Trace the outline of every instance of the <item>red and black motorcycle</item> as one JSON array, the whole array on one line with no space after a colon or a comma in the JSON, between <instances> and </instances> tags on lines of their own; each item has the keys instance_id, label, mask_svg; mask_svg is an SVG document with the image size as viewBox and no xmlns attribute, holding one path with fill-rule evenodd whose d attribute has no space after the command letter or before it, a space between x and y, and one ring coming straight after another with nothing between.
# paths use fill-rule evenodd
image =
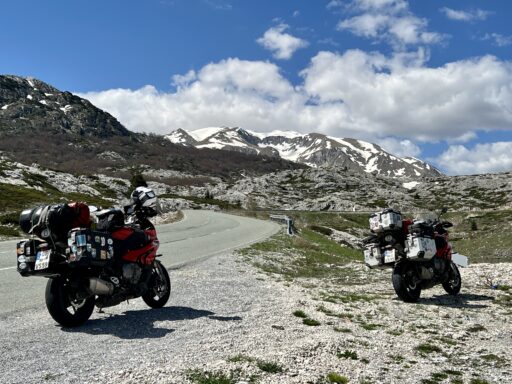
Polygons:
<instances>
[{"instance_id":1,"label":"red and black motorcycle","mask_svg":"<svg viewBox=\"0 0 512 384\"><path fill-rule=\"evenodd\" d=\"M468 261L467 257L454 252L451 245L448 241L448 228L453 227L452 223L440 219L441 214L447 213L447 209L445 207L435 219L425 220L403 220L400 212L389 209L371 215L369 221L372 235L364 240L365 245L364 256L366 265L373 269L392 268L392 283L397 296L405 302L417 302L422 290L441 284L447 293L451 295L457 295L460 291L462 281L458 266L468 266Z\"/></svg>"},{"instance_id":2,"label":"red and black motorcycle","mask_svg":"<svg viewBox=\"0 0 512 384\"><path fill-rule=\"evenodd\" d=\"M115 209L104 210L92 214L92 221L88 205L82 203L78 203L43 206L23 211L20 216L20 225L23 231L33 237L17 243L17 270L23 276L43 276L49 279L46 288L45 298L47 308L53 319L63 326L70 327L81 325L89 319L95 306L100 309L117 305L125 300L141 297L147 305L153 308L159 308L165 305L170 297L171 285L168 273L164 266L157 260L159 244L156 231L148 218L157 214L158 201L153 191L147 188L139 187L132 194L131 202L123 210Z\"/></svg>"}]
</instances>

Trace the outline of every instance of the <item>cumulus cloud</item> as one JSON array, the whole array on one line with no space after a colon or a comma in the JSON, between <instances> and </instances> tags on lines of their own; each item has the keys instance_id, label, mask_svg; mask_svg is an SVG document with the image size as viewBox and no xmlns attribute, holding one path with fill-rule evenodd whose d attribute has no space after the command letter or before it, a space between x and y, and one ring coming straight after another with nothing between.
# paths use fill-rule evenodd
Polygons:
<instances>
[{"instance_id":1,"label":"cumulus cloud","mask_svg":"<svg viewBox=\"0 0 512 384\"><path fill-rule=\"evenodd\" d=\"M172 78L175 90L164 93L149 85L136 90L115 89L81 95L99 107L111 113L130 130L166 134L177 128L193 129L217 125L241 126L256 131L293 130L305 133L318 132L337 137L353 137L382 144L392 152L403 155L419 156L418 142L435 142L445 140L469 140L478 130L512 130L512 64L490 56L454 62L434 68L424 66L429 54L423 48L415 52L399 53L392 56L353 50L343 53L319 52L301 73L302 83L294 85L284 77L276 64L262 61L246 61L235 58L220 61Z\"/></svg>"},{"instance_id":2,"label":"cumulus cloud","mask_svg":"<svg viewBox=\"0 0 512 384\"><path fill-rule=\"evenodd\" d=\"M297 50L308 46L308 42L304 40L291 35L284 31L290 27L286 24L282 23L267 30L262 37L257 39L257 43L264 47L264 48L273 52L274 57L278 59L289 60Z\"/></svg>"},{"instance_id":3,"label":"cumulus cloud","mask_svg":"<svg viewBox=\"0 0 512 384\"><path fill-rule=\"evenodd\" d=\"M349 117L344 126L351 125L360 130L375 134L381 132L418 140L428 141L460 137L468 132L486 128L503 129L510 129L512 121L512 65L490 56L450 63L438 68L429 68L420 65L422 54L419 50L417 62L411 56L387 58L377 53L370 54L359 50L352 50L342 54L327 52L321 52L313 58L310 67L302 72L304 79L304 88L307 94L316 98L322 103L339 103L339 108L345 111ZM405 66L403 60L408 60Z\"/></svg>"},{"instance_id":4,"label":"cumulus cloud","mask_svg":"<svg viewBox=\"0 0 512 384\"><path fill-rule=\"evenodd\" d=\"M401 157L417 157L421 154L421 150L418 145L409 140L399 139L389 137L387 138L383 138L379 140L378 144L384 149L388 152Z\"/></svg>"},{"instance_id":5,"label":"cumulus cloud","mask_svg":"<svg viewBox=\"0 0 512 384\"><path fill-rule=\"evenodd\" d=\"M468 22L485 20L491 13L491 12L479 9L467 10L457 10L446 7L439 9L446 17L452 20Z\"/></svg>"},{"instance_id":6,"label":"cumulus cloud","mask_svg":"<svg viewBox=\"0 0 512 384\"><path fill-rule=\"evenodd\" d=\"M350 12L355 13L356 15L340 21L337 26L337 30L346 30L358 36L379 40L387 41L397 49L403 49L404 46L416 44L433 44L441 42L445 39L445 35L427 30L428 24L427 20L416 16L409 10L408 2L404 0L354 0L345 8ZM330 8L337 5L341 6L340 3L332 2L327 5L333 4Z\"/></svg>"},{"instance_id":7,"label":"cumulus cloud","mask_svg":"<svg viewBox=\"0 0 512 384\"><path fill-rule=\"evenodd\" d=\"M464 146L460 145L451 146L435 160L439 167L447 170L449 174L476 174L512 171L512 142L495 142L497 143L478 144L474 147L469 149Z\"/></svg>"}]
</instances>

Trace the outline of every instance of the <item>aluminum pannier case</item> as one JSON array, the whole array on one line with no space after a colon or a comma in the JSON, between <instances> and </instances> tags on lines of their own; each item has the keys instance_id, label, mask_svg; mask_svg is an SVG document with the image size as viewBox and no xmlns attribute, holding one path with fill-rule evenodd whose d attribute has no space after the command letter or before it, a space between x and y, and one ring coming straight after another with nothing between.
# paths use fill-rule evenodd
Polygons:
<instances>
[{"instance_id":1,"label":"aluminum pannier case","mask_svg":"<svg viewBox=\"0 0 512 384\"><path fill-rule=\"evenodd\" d=\"M387 230L394 230L402 228L402 217L401 213L392 209L388 209L371 215L369 220L370 228L371 232L381 232Z\"/></svg>"},{"instance_id":2,"label":"aluminum pannier case","mask_svg":"<svg viewBox=\"0 0 512 384\"><path fill-rule=\"evenodd\" d=\"M427 237L420 237L412 235L408 235L406 241L406 252L407 258L412 259L431 259L436 253L436 247L434 239Z\"/></svg>"}]
</instances>

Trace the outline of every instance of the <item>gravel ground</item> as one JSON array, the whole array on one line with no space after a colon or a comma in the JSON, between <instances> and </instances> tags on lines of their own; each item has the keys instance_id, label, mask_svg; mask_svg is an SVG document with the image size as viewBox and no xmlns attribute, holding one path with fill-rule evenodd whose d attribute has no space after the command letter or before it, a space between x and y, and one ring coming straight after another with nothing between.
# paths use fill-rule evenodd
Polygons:
<instances>
[{"instance_id":1,"label":"gravel ground","mask_svg":"<svg viewBox=\"0 0 512 384\"><path fill-rule=\"evenodd\" d=\"M463 271L463 289L459 297L447 297L440 287L425 291L419 304L405 304L395 298L387 271L369 271L359 263L345 267L368 284L343 286L338 282L307 280L292 283L261 273L248 263L228 253L171 272L173 291L168 307L152 311L139 299L94 314L84 326L69 331L56 325L46 311L42 291L40 304L28 311L10 313L0 317L1 346L0 383L193 383L191 372L222 373L234 383L327 383L327 374L336 373L349 379L351 383L469 383L477 378L492 383L512 383L509 352L512 341L512 312L511 291L493 290L482 284L489 282L512 287L512 264L476 265ZM292 315L297 310L318 321L318 326L305 325L302 318Z\"/></svg>"}]
</instances>

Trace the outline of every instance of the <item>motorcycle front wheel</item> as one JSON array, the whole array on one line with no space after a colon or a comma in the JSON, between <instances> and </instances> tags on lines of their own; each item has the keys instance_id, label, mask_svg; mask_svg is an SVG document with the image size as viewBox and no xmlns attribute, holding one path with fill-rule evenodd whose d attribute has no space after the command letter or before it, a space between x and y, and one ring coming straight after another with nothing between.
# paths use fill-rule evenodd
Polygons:
<instances>
[{"instance_id":1,"label":"motorcycle front wheel","mask_svg":"<svg viewBox=\"0 0 512 384\"><path fill-rule=\"evenodd\" d=\"M171 284L169 276L167 271L160 261L155 261L152 271L151 270L152 275L150 279L149 287L148 292L143 295L142 298L145 303L152 308L160 308L164 306L167 302L170 296L171 288Z\"/></svg>"},{"instance_id":2,"label":"motorcycle front wheel","mask_svg":"<svg viewBox=\"0 0 512 384\"><path fill-rule=\"evenodd\" d=\"M452 262L450 262L448 274L449 277L448 280L441 284L446 292L451 295L456 295L460 292L461 286L461 276L459 271L456 265Z\"/></svg>"},{"instance_id":3,"label":"motorcycle front wheel","mask_svg":"<svg viewBox=\"0 0 512 384\"><path fill-rule=\"evenodd\" d=\"M413 266L409 263L399 263L394 266L392 277L392 281L394 289L398 297L405 302L417 302L420 296L421 292L420 280L416 278L416 273Z\"/></svg>"},{"instance_id":4,"label":"motorcycle front wheel","mask_svg":"<svg viewBox=\"0 0 512 384\"><path fill-rule=\"evenodd\" d=\"M64 327L75 327L81 325L87 321L94 310L95 300L94 295L84 299L77 299L64 278L59 277L49 279L46 286L45 298L47 309L54 320Z\"/></svg>"}]
</instances>

